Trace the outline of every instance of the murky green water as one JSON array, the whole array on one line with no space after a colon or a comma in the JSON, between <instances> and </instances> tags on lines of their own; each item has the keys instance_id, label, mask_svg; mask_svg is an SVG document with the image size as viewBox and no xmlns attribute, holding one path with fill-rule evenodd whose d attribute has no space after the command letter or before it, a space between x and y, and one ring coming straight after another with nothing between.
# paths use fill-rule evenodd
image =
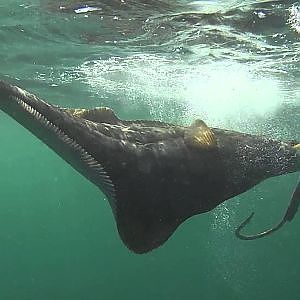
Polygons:
<instances>
[{"instance_id":1,"label":"murky green water","mask_svg":"<svg viewBox=\"0 0 300 300\"><path fill-rule=\"evenodd\" d=\"M119 1L90 1L85 3L100 10L90 13L77 13L73 11L82 8L73 1L25 1L14 0L0 3L0 78L20 86L55 104L76 107L110 106L122 118L157 119L179 123L189 123L196 116L203 118L209 125L262 134L282 139L300 139L299 117L300 113L299 17L294 1L243 1L203 1L170 3L157 1L130 1L121 5ZM298 281L300 266L298 262L300 223L299 217L276 234L264 239L247 242L236 240L233 229L252 211L256 211L255 220L249 228L254 231L265 228L279 220L287 205L297 174L274 178L235 198L207 214L194 217L184 223L164 246L146 255L133 255L123 245L118 236L110 207L99 190L76 172L43 144L4 114L0 112L0 298L5 300L58 299L86 300L103 299L297 299L300 290Z\"/></svg>"}]
</instances>

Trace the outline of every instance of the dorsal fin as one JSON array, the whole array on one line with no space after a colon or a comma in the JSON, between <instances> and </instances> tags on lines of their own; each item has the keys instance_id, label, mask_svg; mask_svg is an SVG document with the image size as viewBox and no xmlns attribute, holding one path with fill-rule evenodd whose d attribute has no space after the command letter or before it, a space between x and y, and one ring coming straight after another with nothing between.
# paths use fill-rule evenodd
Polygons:
<instances>
[{"instance_id":1,"label":"dorsal fin","mask_svg":"<svg viewBox=\"0 0 300 300\"><path fill-rule=\"evenodd\" d=\"M97 107L93 109L63 109L65 110L74 116L78 117L97 123L120 124L120 119L116 116L112 109L105 107Z\"/></svg>"},{"instance_id":2,"label":"dorsal fin","mask_svg":"<svg viewBox=\"0 0 300 300\"><path fill-rule=\"evenodd\" d=\"M203 120L197 119L192 123L190 127L187 128L184 134L184 138L185 142L189 145L194 146L205 149L210 148L215 148L217 144L216 145L216 140L214 134L211 129L207 126Z\"/></svg>"},{"instance_id":3,"label":"dorsal fin","mask_svg":"<svg viewBox=\"0 0 300 300\"><path fill-rule=\"evenodd\" d=\"M296 150L299 151L300 149L300 143L296 144L292 147Z\"/></svg>"}]
</instances>

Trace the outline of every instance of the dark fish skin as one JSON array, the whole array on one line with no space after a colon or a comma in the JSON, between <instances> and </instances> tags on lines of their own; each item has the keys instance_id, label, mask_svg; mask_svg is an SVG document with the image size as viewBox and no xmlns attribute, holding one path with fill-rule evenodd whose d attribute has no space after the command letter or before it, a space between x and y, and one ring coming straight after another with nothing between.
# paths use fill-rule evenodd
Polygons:
<instances>
[{"instance_id":1,"label":"dark fish skin","mask_svg":"<svg viewBox=\"0 0 300 300\"><path fill-rule=\"evenodd\" d=\"M0 80L0 108L35 135L84 176L100 188L109 199L121 238L128 248L137 253L145 253L163 244L183 221L194 215L210 211L222 202L244 192L265 179L270 177L298 171L300 167L299 156L293 142L286 143L248 134L216 128L210 128L215 143L211 145L190 142L196 125L181 126L155 121L133 120L121 120L108 108L98 108L91 110L61 108L47 103L36 96Z\"/></svg>"}]
</instances>

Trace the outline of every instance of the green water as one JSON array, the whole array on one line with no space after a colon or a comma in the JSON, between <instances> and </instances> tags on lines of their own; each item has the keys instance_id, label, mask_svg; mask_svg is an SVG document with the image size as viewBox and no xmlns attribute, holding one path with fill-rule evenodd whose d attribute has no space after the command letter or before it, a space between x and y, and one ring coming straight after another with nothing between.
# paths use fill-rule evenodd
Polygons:
<instances>
[{"instance_id":1,"label":"green water","mask_svg":"<svg viewBox=\"0 0 300 300\"><path fill-rule=\"evenodd\" d=\"M247 242L235 239L234 228L252 211L256 212L255 219L248 229L257 232L280 220L296 181L296 174L271 179L222 205L210 213L191 218L180 227L165 245L145 255L132 254L120 241L109 205L101 192L23 128L4 114L0 112L0 299L17 300L172 299L297 299L300 290L298 276L300 272L298 235L300 226L299 217L275 234L265 239ZM143 27L147 17L168 14L160 9L144 12L135 10L134 15L140 15L135 24L129 22L130 11L120 15L120 24L106 12L103 20L99 14L79 14L56 11L58 1L14 1L0 3L0 79L15 83L52 103L64 106L81 107L108 106L113 108L120 117L156 119L187 124L197 115L213 125L286 139L299 139L299 101L300 97L299 34L285 22L277 27L266 22L253 29L208 24L200 25L161 21L162 27L150 22L149 29ZM185 10L213 11L221 4L217 1L206 1L207 6L198 5L191 7L182 1ZM226 1L225 10L237 5L236 1ZM285 16L293 2L287 6L279 5ZM275 8L261 1L256 1L271 10ZM250 16L253 12L250 7L245 10ZM175 6L174 11L183 9ZM276 32L283 38L277 39Z\"/></svg>"}]
</instances>

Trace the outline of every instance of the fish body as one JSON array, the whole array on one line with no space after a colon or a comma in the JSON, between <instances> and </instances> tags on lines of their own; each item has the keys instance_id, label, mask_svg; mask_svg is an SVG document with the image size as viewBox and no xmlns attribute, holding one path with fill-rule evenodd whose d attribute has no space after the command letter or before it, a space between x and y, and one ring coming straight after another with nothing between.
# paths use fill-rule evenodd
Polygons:
<instances>
[{"instance_id":1,"label":"fish body","mask_svg":"<svg viewBox=\"0 0 300 300\"><path fill-rule=\"evenodd\" d=\"M181 223L191 216L210 211L224 201L242 193L267 178L298 171L300 167L299 154L294 142L287 143L248 134L216 128L209 128L202 120L197 120L189 126L181 126L157 121L137 120L120 120L110 108L80 109L69 109L52 105L17 87L0 81L0 108L35 135L84 176L100 188L108 199L114 215L120 237L129 249L137 253L144 253L160 246L167 240Z\"/></svg>"}]
</instances>

